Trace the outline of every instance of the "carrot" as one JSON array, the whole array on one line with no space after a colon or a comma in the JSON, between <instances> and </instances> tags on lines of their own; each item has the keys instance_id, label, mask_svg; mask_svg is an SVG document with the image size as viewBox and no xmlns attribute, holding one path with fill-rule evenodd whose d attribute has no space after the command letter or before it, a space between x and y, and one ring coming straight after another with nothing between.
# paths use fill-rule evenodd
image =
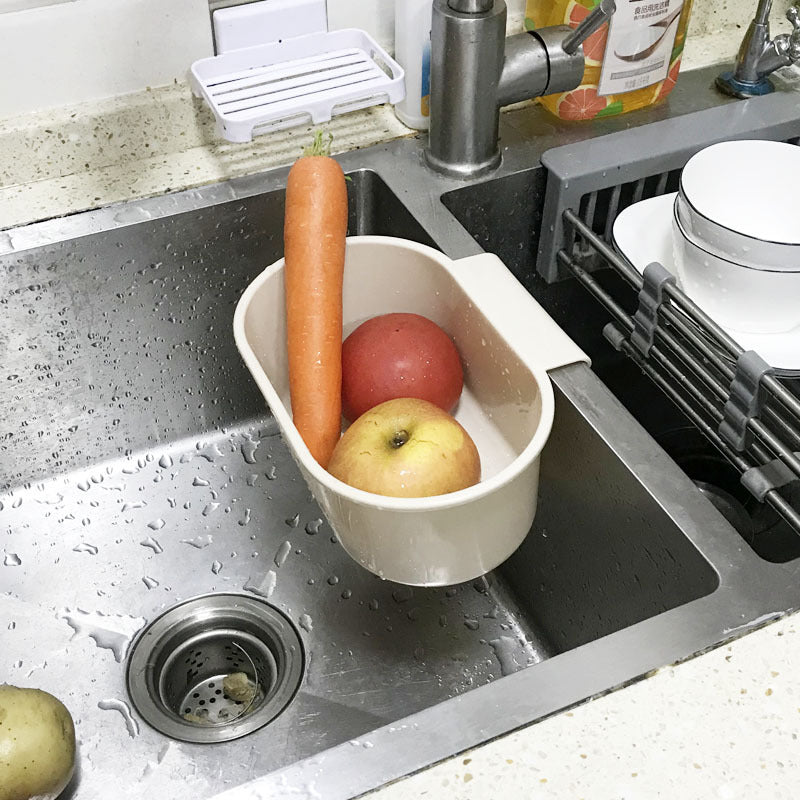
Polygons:
<instances>
[{"instance_id":1,"label":"carrot","mask_svg":"<svg viewBox=\"0 0 800 800\"><path fill-rule=\"evenodd\" d=\"M290 169L287 183L284 231L284 269L288 359L291 403L294 423L314 458L325 467L341 434L341 406L342 288L348 213L345 177L339 164L329 156L318 131L314 144Z\"/></svg>"}]
</instances>

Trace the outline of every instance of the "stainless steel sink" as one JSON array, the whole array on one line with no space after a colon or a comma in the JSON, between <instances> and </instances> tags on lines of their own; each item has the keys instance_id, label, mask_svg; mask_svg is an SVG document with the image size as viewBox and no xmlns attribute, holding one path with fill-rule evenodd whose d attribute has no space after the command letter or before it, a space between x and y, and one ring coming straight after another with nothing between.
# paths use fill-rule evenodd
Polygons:
<instances>
[{"instance_id":1,"label":"stainless steel sink","mask_svg":"<svg viewBox=\"0 0 800 800\"><path fill-rule=\"evenodd\" d=\"M352 797L471 746L644 676L789 611L797 602L797 566L771 564L755 556L686 474L616 397L603 362L567 367L552 373L557 403L554 429L542 459L540 503L533 529L515 556L482 580L445 589L413 589L379 580L350 560L333 538L234 348L231 325L234 306L245 286L282 252L284 169L264 175L8 230L0 263L3 284L0 341L4 342L0 446L0 601L3 680L48 689L63 699L77 720L81 766L68 796L82 800L114 796L183 798L287 796ZM145 625L186 599L221 593L244 595L275 607L294 626L304 646L304 671L297 694L272 722L242 738L208 745L177 741L149 726L132 706L126 688L126 659ZM403 236L439 247L456 258L481 248L439 199L465 185L430 175L420 160L420 141L409 139L342 156L350 176L350 232ZM532 141L521 133L537 113L530 109L504 122L505 171L527 191L536 184L539 153L563 134L555 129ZM592 300L571 288L526 283L559 320L593 316ZM536 221L536 193L531 192L527 223L502 246L512 270ZM586 327L570 331L588 351L596 351Z\"/></svg>"}]
</instances>

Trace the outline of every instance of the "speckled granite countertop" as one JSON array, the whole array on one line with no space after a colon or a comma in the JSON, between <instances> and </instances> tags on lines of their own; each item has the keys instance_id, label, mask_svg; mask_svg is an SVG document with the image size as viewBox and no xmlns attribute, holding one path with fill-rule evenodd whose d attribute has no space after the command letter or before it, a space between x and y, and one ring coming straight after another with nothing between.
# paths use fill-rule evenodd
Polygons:
<instances>
[{"instance_id":1,"label":"speckled granite countertop","mask_svg":"<svg viewBox=\"0 0 800 800\"><path fill-rule=\"evenodd\" d=\"M229 179L292 163L310 137L313 127L301 127L256 138L250 144L232 144L217 137L212 113L191 92L187 83L177 84L101 101L0 120L0 230L56 216ZM389 106L377 106L338 117L324 127L333 134L333 153L344 152L415 133L398 121ZM682 68L699 68L719 60L719 53L735 53L742 32L727 29L713 35L697 36L687 42Z\"/></svg>"},{"instance_id":2,"label":"speckled granite countertop","mask_svg":"<svg viewBox=\"0 0 800 800\"><path fill-rule=\"evenodd\" d=\"M47 218L230 179L291 163L311 140L313 129L300 127L256 138L251 144L232 144L217 137L212 114L191 92L187 84L178 84L99 102L0 121L0 151L5 155L0 164L0 230ZM333 153L348 151L413 133L396 119L389 106L378 106L334 118L325 128L333 135Z\"/></svg>"},{"instance_id":3,"label":"speckled granite countertop","mask_svg":"<svg viewBox=\"0 0 800 800\"><path fill-rule=\"evenodd\" d=\"M470 800L497 798L546 798L598 800L702 799L743 800L794 800L800 785L800 698L796 677L800 646L796 616L790 616L680 665L661 669L652 677L501 738L370 794L370 800L396 800L425 797Z\"/></svg>"},{"instance_id":4,"label":"speckled granite countertop","mask_svg":"<svg viewBox=\"0 0 800 800\"><path fill-rule=\"evenodd\" d=\"M373 793L376 800L416 797L481 798L518 797L555 798L771 798L795 798L800 784L800 696L795 691L795 674L800 658L796 616L770 624L726 646L676 666L663 668L650 678L482 746ZM253 173L292 162L311 132L298 129L263 137L250 145L233 145L217 139L210 114L191 97L187 85L177 85L88 106L0 121L0 229L87 209ZM411 134L384 106L344 115L326 127L333 133L335 153ZM688 65L702 66L723 49L734 51L740 34L736 31L725 43L696 41Z\"/></svg>"}]
</instances>

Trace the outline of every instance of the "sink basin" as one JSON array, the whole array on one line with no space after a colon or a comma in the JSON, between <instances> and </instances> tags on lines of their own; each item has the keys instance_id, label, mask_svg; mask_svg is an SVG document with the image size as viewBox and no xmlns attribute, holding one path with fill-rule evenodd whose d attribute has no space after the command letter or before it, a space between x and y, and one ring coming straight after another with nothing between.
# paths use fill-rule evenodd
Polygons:
<instances>
[{"instance_id":1,"label":"sink basin","mask_svg":"<svg viewBox=\"0 0 800 800\"><path fill-rule=\"evenodd\" d=\"M795 603L796 568L759 559L741 542L729 523L613 392L626 384L585 324L597 311L569 282L546 287L528 269L538 210L533 204L519 230L509 227L497 252L595 361L554 370L555 422L541 461L539 506L533 528L517 552L499 568L474 582L443 588L411 588L381 580L354 563L335 540L234 347L231 325L235 305L250 280L281 255L285 169L271 173L11 230L0 260L3 288L0 340L7 343L1 388L0 604L6 681L48 689L63 699L77 721L81 766L67 796L80 800L108 797L109 784L123 797L285 796L290 790L328 798L351 797L692 655L784 613ZM183 601L224 594L270 605L302 642L302 679L282 714L242 738L210 744L181 742L150 726L130 700L125 665L146 626ZM459 257L481 251L478 243L441 204L484 227L478 241L489 249L509 208L477 203L488 194L427 173L414 139L344 155L341 162L350 175L350 233L406 237ZM539 189L542 175L536 167L510 177L491 197ZM203 658L190 648L185 660L189 671ZM520 158L537 165L539 157L523 149Z\"/></svg>"},{"instance_id":2,"label":"sink basin","mask_svg":"<svg viewBox=\"0 0 800 800\"><path fill-rule=\"evenodd\" d=\"M2 326L16 353L7 367L2 514L6 566L2 567L5 615L17 624L3 635L12 660L11 681L47 686L62 697L81 721L81 741L93 769L85 768L76 797L101 797L111 774L161 789L167 768L143 774L165 746L196 762L208 793L369 733L389 723L709 593L717 587L717 573L561 394L555 426L543 458L541 502L534 529L512 559L482 580L445 589L414 589L380 580L350 560L336 542L234 349L230 325L235 302L250 279L282 253L283 190L277 190L23 251L3 259L8 300ZM124 689L124 662L132 635L161 611L186 598L220 590L249 593L279 608L300 629L308 666L299 691L282 716L246 739L244 759L236 741L194 753L139 722ZM430 243L430 238L375 172L357 170L350 181L351 232L395 235ZM127 764L103 758L109 744L139 755ZM171 798L193 794L189 783L181 790L168 784Z\"/></svg>"}]
</instances>

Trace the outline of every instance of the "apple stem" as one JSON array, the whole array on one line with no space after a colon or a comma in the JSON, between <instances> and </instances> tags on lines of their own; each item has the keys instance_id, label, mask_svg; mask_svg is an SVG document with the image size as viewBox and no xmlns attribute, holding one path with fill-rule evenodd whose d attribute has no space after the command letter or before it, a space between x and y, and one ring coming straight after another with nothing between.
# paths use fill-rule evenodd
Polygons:
<instances>
[{"instance_id":1,"label":"apple stem","mask_svg":"<svg viewBox=\"0 0 800 800\"><path fill-rule=\"evenodd\" d=\"M409 440L409 436L406 430L402 430L395 433L392 439L391 443L393 447L398 448L402 447Z\"/></svg>"}]
</instances>

